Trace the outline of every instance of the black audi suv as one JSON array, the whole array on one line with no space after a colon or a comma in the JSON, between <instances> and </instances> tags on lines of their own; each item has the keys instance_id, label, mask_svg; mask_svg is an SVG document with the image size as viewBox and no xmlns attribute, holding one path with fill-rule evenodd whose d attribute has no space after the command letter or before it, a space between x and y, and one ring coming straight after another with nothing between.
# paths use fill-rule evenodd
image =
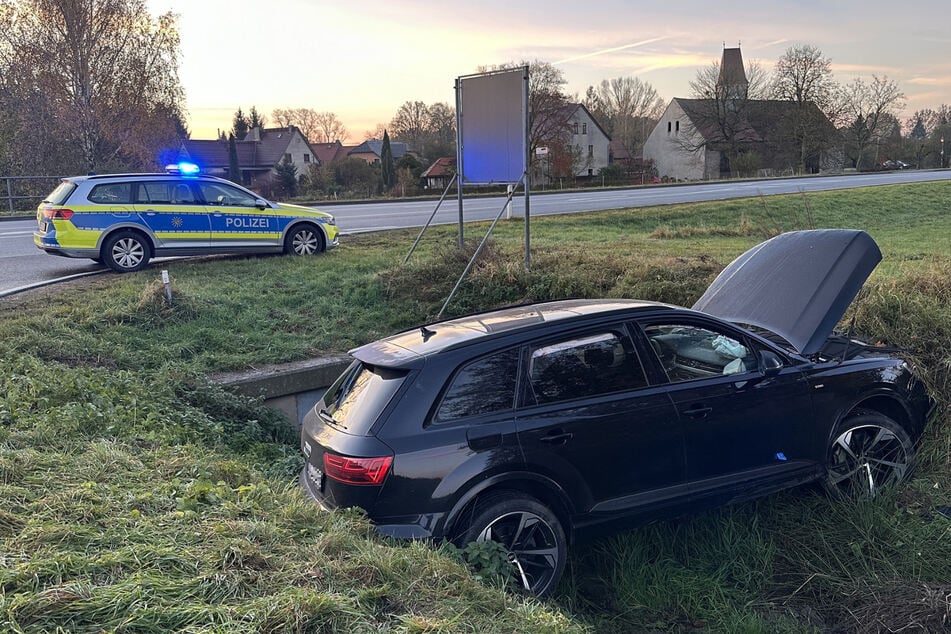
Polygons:
<instances>
[{"instance_id":1,"label":"black audi suv","mask_svg":"<svg viewBox=\"0 0 951 634\"><path fill-rule=\"evenodd\" d=\"M426 325L354 349L353 362L302 422L302 449L307 459L300 484L326 508L362 506L383 533L397 537L447 539L459 545L492 539L505 547L522 588L539 596L553 591L563 571L568 544L583 530L628 524L750 498L816 480L834 492L871 494L906 477L914 461L914 445L934 404L900 353L832 332L881 255L873 240L861 230L821 230L786 233L754 247L727 267L692 309L636 300L567 300L513 307Z\"/></svg>"}]
</instances>

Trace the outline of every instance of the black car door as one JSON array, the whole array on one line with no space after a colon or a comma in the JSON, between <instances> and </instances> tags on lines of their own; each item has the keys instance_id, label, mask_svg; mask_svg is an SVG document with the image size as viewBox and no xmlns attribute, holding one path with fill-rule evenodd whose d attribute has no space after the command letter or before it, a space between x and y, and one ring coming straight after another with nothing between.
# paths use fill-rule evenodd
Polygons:
<instances>
[{"instance_id":1,"label":"black car door","mask_svg":"<svg viewBox=\"0 0 951 634\"><path fill-rule=\"evenodd\" d=\"M701 485L707 480L709 488L732 487L745 481L793 479L816 467L809 452L811 437L815 432L811 393L807 379L795 365L784 361L782 367L765 374L760 367L759 344L741 332L714 321L696 317L673 319L642 320L643 333L660 369L683 426L687 481ZM772 359L783 360L775 353Z\"/></svg>"},{"instance_id":2,"label":"black car door","mask_svg":"<svg viewBox=\"0 0 951 634\"><path fill-rule=\"evenodd\" d=\"M663 497L663 489L683 483L684 474L683 439L675 410L663 387L650 387L626 327L620 324L571 334L530 344L523 358L523 391L516 417L519 438L528 468L551 477L566 490L580 511L613 513L644 505Z\"/></svg>"}]
</instances>

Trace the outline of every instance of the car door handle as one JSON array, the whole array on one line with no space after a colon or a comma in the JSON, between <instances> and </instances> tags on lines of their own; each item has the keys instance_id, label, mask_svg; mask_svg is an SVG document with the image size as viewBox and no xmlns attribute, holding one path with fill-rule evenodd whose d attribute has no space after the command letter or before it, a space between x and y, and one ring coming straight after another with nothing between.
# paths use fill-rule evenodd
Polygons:
<instances>
[{"instance_id":1,"label":"car door handle","mask_svg":"<svg viewBox=\"0 0 951 634\"><path fill-rule=\"evenodd\" d=\"M550 433L540 438L540 441L552 444L557 444L559 445L564 444L573 437L572 433L561 432L560 430Z\"/></svg>"},{"instance_id":2,"label":"car door handle","mask_svg":"<svg viewBox=\"0 0 951 634\"><path fill-rule=\"evenodd\" d=\"M713 411L713 407L699 405L695 405L690 408L683 411L682 413L687 416L694 418L705 418L709 413Z\"/></svg>"}]
</instances>

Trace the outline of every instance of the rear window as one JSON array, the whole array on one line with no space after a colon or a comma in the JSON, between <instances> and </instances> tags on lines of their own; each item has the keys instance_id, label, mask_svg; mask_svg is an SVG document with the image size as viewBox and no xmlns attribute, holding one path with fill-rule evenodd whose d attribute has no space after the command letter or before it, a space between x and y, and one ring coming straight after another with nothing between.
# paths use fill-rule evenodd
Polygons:
<instances>
[{"instance_id":1,"label":"rear window","mask_svg":"<svg viewBox=\"0 0 951 634\"><path fill-rule=\"evenodd\" d=\"M60 182L58 186L53 191L43 202L50 203L54 205L63 205L76 188L76 184L67 180L65 180Z\"/></svg>"},{"instance_id":2,"label":"rear window","mask_svg":"<svg viewBox=\"0 0 951 634\"><path fill-rule=\"evenodd\" d=\"M365 436L402 383L408 372L371 366L355 361L337 380L327 391L317 406L322 414L331 416L335 426L350 434Z\"/></svg>"}]
</instances>

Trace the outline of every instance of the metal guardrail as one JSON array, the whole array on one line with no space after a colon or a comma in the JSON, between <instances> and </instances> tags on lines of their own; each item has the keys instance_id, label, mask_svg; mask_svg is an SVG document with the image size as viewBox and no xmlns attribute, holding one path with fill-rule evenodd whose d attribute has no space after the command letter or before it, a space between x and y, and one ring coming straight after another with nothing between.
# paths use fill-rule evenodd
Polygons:
<instances>
[{"instance_id":1,"label":"metal guardrail","mask_svg":"<svg viewBox=\"0 0 951 634\"><path fill-rule=\"evenodd\" d=\"M33 211L39 202L43 200L56 186L62 177L56 176L0 176L5 183L0 195L4 196L7 202L6 209L10 214L20 211ZM32 201L22 205L21 201Z\"/></svg>"}]
</instances>

